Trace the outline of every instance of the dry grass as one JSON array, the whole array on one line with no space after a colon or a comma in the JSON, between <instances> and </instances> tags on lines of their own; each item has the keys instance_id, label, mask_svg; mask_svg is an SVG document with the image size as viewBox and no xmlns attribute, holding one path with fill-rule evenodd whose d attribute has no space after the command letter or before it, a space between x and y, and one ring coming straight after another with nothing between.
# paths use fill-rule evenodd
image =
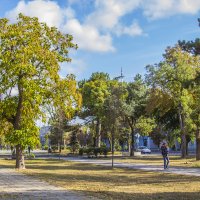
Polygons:
<instances>
[{"instance_id":1,"label":"dry grass","mask_svg":"<svg viewBox=\"0 0 200 200\"><path fill-rule=\"evenodd\" d=\"M140 155L142 156L134 157L118 157L114 160L117 162L130 163L142 163L154 165L163 165L163 160L162 156L148 155ZM185 159L181 159L180 156L169 156L170 162L170 166L179 167L193 167L200 168L200 161L196 161L194 156L189 156L189 157Z\"/></svg>"},{"instance_id":2,"label":"dry grass","mask_svg":"<svg viewBox=\"0 0 200 200\"><path fill-rule=\"evenodd\" d=\"M31 160L26 162L27 170L24 170L23 173L38 177L43 180L47 181L54 185L58 185L70 190L85 192L87 194L98 197L102 199L129 200L129 199L146 200L156 200L160 199L164 200L185 199L200 199L200 177L184 176L172 174L168 174L126 169L112 169L108 167L98 166L87 164L70 162L61 160ZM14 161L0 160L0 166L9 167L14 166Z\"/></svg>"}]
</instances>

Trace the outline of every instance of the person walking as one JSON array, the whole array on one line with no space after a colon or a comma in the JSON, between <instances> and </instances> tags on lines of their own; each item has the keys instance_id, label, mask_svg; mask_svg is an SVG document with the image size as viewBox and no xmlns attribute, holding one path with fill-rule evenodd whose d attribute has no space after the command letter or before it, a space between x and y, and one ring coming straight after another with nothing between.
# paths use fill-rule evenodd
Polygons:
<instances>
[{"instance_id":1,"label":"person walking","mask_svg":"<svg viewBox=\"0 0 200 200\"><path fill-rule=\"evenodd\" d=\"M167 169L169 164L169 160L168 153L169 153L168 148L166 144L167 143L163 143L161 147L161 153L163 157L164 165L164 169Z\"/></svg>"}]
</instances>

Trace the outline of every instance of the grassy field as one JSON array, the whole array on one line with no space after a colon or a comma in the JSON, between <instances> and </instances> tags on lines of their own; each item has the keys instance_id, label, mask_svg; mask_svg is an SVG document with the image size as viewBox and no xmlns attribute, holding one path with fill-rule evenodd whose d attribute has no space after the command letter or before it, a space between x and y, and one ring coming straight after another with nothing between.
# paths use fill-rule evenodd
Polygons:
<instances>
[{"instance_id":1,"label":"grassy field","mask_svg":"<svg viewBox=\"0 0 200 200\"><path fill-rule=\"evenodd\" d=\"M51 184L61 186L69 190L80 191L90 195L104 199L127 200L131 199L144 200L158 200L190 199L200 199L200 177L184 176L172 174L168 174L126 169L112 169L108 167L98 166L92 165L59 160L27 160L26 163L27 170L22 171L26 174L37 177L43 180L50 182ZM14 167L14 161L6 160L0 160L0 167Z\"/></svg>"},{"instance_id":2,"label":"grassy field","mask_svg":"<svg viewBox=\"0 0 200 200\"><path fill-rule=\"evenodd\" d=\"M130 163L143 163L153 165L163 165L163 160L162 156L148 155L140 155L142 156L134 157L118 157L114 160L117 162ZM180 156L169 156L170 162L170 166L177 167L194 167L199 168L200 166L200 161L196 161L194 156L189 156L189 157L185 159L181 159Z\"/></svg>"}]
</instances>

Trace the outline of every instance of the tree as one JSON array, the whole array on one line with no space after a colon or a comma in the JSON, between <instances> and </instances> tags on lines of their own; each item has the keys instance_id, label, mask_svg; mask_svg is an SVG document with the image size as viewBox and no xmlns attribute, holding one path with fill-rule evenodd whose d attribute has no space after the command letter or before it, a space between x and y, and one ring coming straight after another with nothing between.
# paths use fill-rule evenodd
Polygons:
<instances>
[{"instance_id":1,"label":"tree","mask_svg":"<svg viewBox=\"0 0 200 200\"><path fill-rule=\"evenodd\" d=\"M157 65L147 67L148 72L146 76L148 82L152 87L154 89L160 89L163 94L167 94L173 102L175 108L179 119L179 123L181 139L181 148L182 158L186 158L186 137L188 130L189 125L190 127L190 116L192 111L191 107L193 103L193 96L190 89L191 82L196 78L199 64L199 58L192 56L188 53L183 51L179 46L172 48L167 48L164 58L165 60Z\"/></svg>"},{"instance_id":2,"label":"tree","mask_svg":"<svg viewBox=\"0 0 200 200\"><path fill-rule=\"evenodd\" d=\"M180 41L179 39L178 44L182 49L183 50L192 54L196 56L196 55L200 55L200 38L197 38L193 41L184 41L186 40Z\"/></svg>"},{"instance_id":3,"label":"tree","mask_svg":"<svg viewBox=\"0 0 200 200\"><path fill-rule=\"evenodd\" d=\"M176 109L172 97L167 93L166 93L159 88L152 88L150 89L149 90L149 94L147 102L146 110L148 114L153 115L156 123L157 125L153 130L150 135L155 144L159 147L161 142L164 140L167 140L169 145L169 143L173 146L175 144L174 138L178 139L177 137L173 137L173 136L177 136L177 134L173 134L171 133L176 133L179 128L179 121ZM174 143L173 145L172 145L173 141Z\"/></svg>"},{"instance_id":4,"label":"tree","mask_svg":"<svg viewBox=\"0 0 200 200\"><path fill-rule=\"evenodd\" d=\"M126 121L131 129L131 154L129 155L133 156L134 154L135 146L135 140L134 142L135 135L138 131L142 131L139 133L143 134L141 127L142 129L141 122L145 123L144 126L148 127L148 125L146 124L148 116L146 116L146 110L145 112L147 97L147 88L140 74L136 75L133 82L128 83L127 88L128 95L127 96L124 100L123 107L123 117L124 115Z\"/></svg>"},{"instance_id":5,"label":"tree","mask_svg":"<svg viewBox=\"0 0 200 200\"><path fill-rule=\"evenodd\" d=\"M112 169L114 165L114 144L116 135L119 130L121 124L122 118L122 106L123 100L126 94L126 93L123 89L122 84L115 80L111 82L110 87L110 95L108 96L107 97L104 103L104 117L105 115L104 121L104 125L109 133L111 133L111 142L112 160Z\"/></svg>"},{"instance_id":6,"label":"tree","mask_svg":"<svg viewBox=\"0 0 200 200\"><path fill-rule=\"evenodd\" d=\"M194 102L195 100L194 106L192 106L193 111L191 116L194 124L193 131L195 131L196 139L196 160L200 160L200 130L199 113L199 94L200 88L199 90L200 76L200 72L198 71L197 70L197 75L192 84L193 88L194 97L195 95ZM200 54L200 38L196 38L195 40L188 41L182 40L184 41L178 41L178 45L180 46L182 50L187 52L193 55L194 56L199 56ZM200 20L198 17L198 21L200 27Z\"/></svg>"},{"instance_id":7,"label":"tree","mask_svg":"<svg viewBox=\"0 0 200 200\"><path fill-rule=\"evenodd\" d=\"M83 115L92 117L93 119L96 123L96 146L100 148L101 138L101 130L102 122L104 114L104 104L105 100L109 94L109 75L105 73L99 72L95 72L97 73L93 73L88 81L81 82L80 86L82 86L81 91L83 99Z\"/></svg>"},{"instance_id":8,"label":"tree","mask_svg":"<svg viewBox=\"0 0 200 200\"><path fill-rule=\"evenodd\" d=\"M73 154L78 150L79 146L78 140L77 137L77 132L75 131L74 130L71 134L70 139L70 143L69 144L71 148L71 150Z\"/></svg>"},{"instance_id":9,"label":"tree","mask_svg":"<svg viewBox=\"0 0 200 200\"><path fill-rule=\"evenodd\" d=\"M46 105L46 109L49 115L49 123L51 126L51 131L50 138L52 145L53 143L57 145L58 145L59 152L61 153L61 146L63 143L63 135L65 131L69 131L68 128L72 128L67 126L67 124L72 118L75 114L77 112L80 110L82 99L81 95L77 87L76 81L74 76L72 75L68 75L67 77L60 80L59 82L60 83L55 85L52 89L52 97L48 99L48 104Z\"/></svg>"},{"instance_id":10,"label":"tree","mask_svg":"<svg viewBox=\"0 0 200 200\"><path fill-rule=\"evenodd\" d=\"M13 24L10 24L7 18L0 19L0 89L0 93L2 96L0 103L0 125L5 131L6 138L8 142L16 147L16 168L21 169L25 168L23 153L24 148L28 145L31 147L35 146L39 142L38 138L39 130L36 125L36 119L45 119L45 114L41 107L48 102L48 99L51 98L56 102L59 97L54 96L51 89L60 83L61 79L58 73L60 68L59 64L63 62L68 62L72 60L68 57L68 52L70 48L76 48L77 46L72 43L72 36L67 34L65 35L60 32L54 27L49 27L44 23L40 23L37 18L26 17L21 14L20 13L17 22ZM13 95L12 91L15 90L17 94ZM5 130L5 124L9 125L7 126Z\"/></svg>"},{"instance_id":11,"label":"tree","mask_svg":"<svg viewBox=\"0 0 200 200\"><path fill-rule=\"evenodd\" d=\"M194 104L192 106L192 110L191 117L193 126L192 128L195 133L196 141L196 160L200 160L200 103L199 105L200 99L200 89L199 85L195 85L195 87L193 89Z\"/></svg>"}]
</instances>

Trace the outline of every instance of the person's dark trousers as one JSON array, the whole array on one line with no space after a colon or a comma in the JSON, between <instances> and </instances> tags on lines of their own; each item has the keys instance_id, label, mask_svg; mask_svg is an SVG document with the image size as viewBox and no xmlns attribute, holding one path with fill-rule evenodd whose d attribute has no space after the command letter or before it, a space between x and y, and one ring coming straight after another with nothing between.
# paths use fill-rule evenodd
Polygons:
<instances>
[{"instance_id":1,"label":"person's dark trousers","mask_svg":"<svg viewBox=\"0 0 200 200\"><path fill-rule=\"evenodd\" d=\"M163 156L164 164L164 169L168 168L169 163L169 159L168 156Z\"/></svg>"}]
</instances>

